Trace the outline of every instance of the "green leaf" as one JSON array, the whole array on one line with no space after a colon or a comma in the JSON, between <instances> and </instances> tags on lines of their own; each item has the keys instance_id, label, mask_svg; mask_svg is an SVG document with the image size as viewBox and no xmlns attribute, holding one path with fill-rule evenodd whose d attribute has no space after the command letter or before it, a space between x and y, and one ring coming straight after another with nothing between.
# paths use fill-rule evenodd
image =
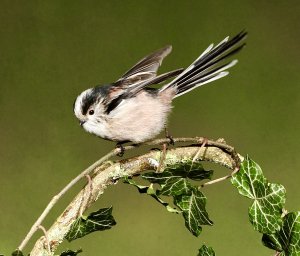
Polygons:
<instances>
[{"instance_id":1,"label":"green leaf","mask_svg":"<svg viewBox=\"0 0 300 256\"><path fill-rule=\"evenodd\" d=\"M215 256L215 253L213 249L211 248L213 247L208 247L205 245L203 245L199 250L199 252L197 256Z\"/></svg>"},{"instance_id":2,"label":"green leaf","mask_svg":"<svg viewBox=\"0 0 300 256\"><path fill-rule=\"evenodd\" d=\"M132 185L136 187L140 193L147 193L147 191L149 187L150 186L138 185L131 177L125 176L123 180L124 183Z\"/></svg>"},{"instance_id":3,"label":"green leaf","mask_svg":"<svg viewBox=\"0 0 300 256\"><path fill-rule=\"evenodd\" d=\"M281 255L291 256L295 256L300 254L300 212L291 212L283 217L283 225L280 231L270 235L264 233L262 240L265 246L283 253Z\"/></svg>"},{"instance_id":4,"label":"green leaf","mask_svg":"<svg viewBox=\"0 0 300 256\"><path fill-rule=\"evenodd\" d=\"M161 186L162 188L159 193L161 195L170 196L170 195L174 196L184 194L189 194L191 190L193 187L189 181L185 178L170 178L167 182L166 184L162 184Z\"/></svg>"},{"instance_id":5,"label":"green leaf","mask_svg":"<svg viewBox=\"0 0 300 256\"><path fill-rule=\"evenodd\" d=\"M76 251L68 250L67 250L61 253L60 256L75 256L82 252L82 249L80 249Z\"/></svg>"},{"instance_id":6,"label":"green leaf","mask_svg":"<svg viewBox=\"0 0 300 256\"><path fill-rule=\"evenodd\" d=\"M185 224L186 226L193 235L198 236L199 236L202 230L201 224L202 225L212 225L213 223L209 218L208 213L207 213L205 208L206 202L206 198L196 187L192 188L191 193L188 195L183 194L183 195L174 196L174 202L183 212L183 216L185 220Z\"/></svg>"},{"instance_id":7,"label":"green leaf","mask_svg":"<svg viewBox=\"0 0 300 256\"><path fill-rule=\"evenodd\" d=\"M132 185L136 187L140 193L145 193L149 195L155 199L158 202L164 206L165 206L168 211L174 213L182 213L176 209L170 206L169 204L159 197L158 192L160 192L154 189L152 184L149 186L138 185L132 178L128 177L124 177L124 183L126 183Z\"/></svg>"},{"instance_id":8,"label":"green leaf","mask_svg":"<svg viewBox=\"0 0 300 256\"><path fill-rule=\"evenodd\" d=\"M176 209L172 208L159 197L162 196L173 196L175 205L182 211L186 226L193 235L198 236L202 230L201 225L212 225L212 221L209 219L208 214L205 209L206 202L206 198L189 180L197 180L210 179L214 171L205 171L202 166L200 161L195 161L187 160L166 167L162 173L150 172L141 176L151 183L156 183L161 186L161 190L154 190L152 185L148 186L147 193L154 197L159 202L166 206L169 211L179 213ZM145 188L135 184L131 180L126 182L138 187L139 191L145 192Z\"/></svg>"},{"instance_id":9,"label":"green leaf","mask_svg":"<svg viewBox=\"0 0 300 256\"><path fill-rule=\"evenodd\" d=\"M162 173L157 173L153 172L147 173L142 175L142 177L152 183L156 183L161 184L166 183L169 178L191 178L189 179L200 181L204 179L211 179L213 172L212 170L206 171L203 167L200 161L196 161L186 160L181 162L170 165L167 165Z\"/></svg>"},{"instance_id":10,"label":"green leaf","mask_svg":"<svg viewBox=\"0 0 300 256\"><path fill-rule=\"evenodd\" d=\"M17 249L18 250L15 250L12 254L12 256L23 256L25 255L21 252L23 251L21 251Z\"/></svg>"},{"instance_id":11,"label":"green leaf","mask_svg":"<svg viewBox=\"0 0 300 256\"><path fill-rule=\"evenodd\" d=\"M112 207L108 207L110 208L104 208L92 213L88 216L84 216L80 217L72 224L70 229L68 233L67 233L65 237L69 242L86 235L95 231L101 231L109 229L114 225L116 224L116 223L112 215Z\"/></svg>"},{"instance_id":12,"label":"green leaf","mask_svg":"<svg viewBox=\"0 0 300 256\"><path fill-rule=\"evenodd\" d=\"M280 229L282 222L281 216L286 193L285 189L282 185L278 184L268 183L262 172L261 167L248 157L242 162L240 170L231 178L232 184L237 188L240 194L244 196L254 200L253 204L249 207L249 217L250 221L256 230L262 233L269 234L274 233Z\"/></svg>"},{"instance_id":13,"label":"green leaf","mask_svg":"<svg viewBox=\"0 0 300 256\"><path fill-rule=\"evenodd\" d=\"M184 161L184 162L173 164L175 165L167 166L162 173L150 172L142 175L142 177L152 183L156 183L160 184L162 189L159 194L168 196L170 195L174 196L184 194L189 194L193 187L188 179L197 180L210 179L214 171L205 171L202 165L199 161L191 162L193 161Z\"/></svg>"},{"instance_id":14,"label":"green leaf","mask_svg":"<svg viewBox=\"0 0 300 256\"><path fill-rule=\"evenodd\" d=\"M273 234L267 235L269 234L263 234L262 239L263 244L267 247L274 250L279 251L283 251L282 246L279 240L278 239L277 234Z\"/></svg>"}]
</instances>

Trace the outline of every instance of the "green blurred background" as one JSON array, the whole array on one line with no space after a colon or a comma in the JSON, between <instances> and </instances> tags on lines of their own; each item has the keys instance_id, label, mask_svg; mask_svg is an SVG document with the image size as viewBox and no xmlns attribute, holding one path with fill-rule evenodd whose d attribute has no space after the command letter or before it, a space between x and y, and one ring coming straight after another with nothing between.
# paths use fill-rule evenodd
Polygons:
<instances>
[{"instance_id":1,"label":"green blurred background","mask_svg":"<svg viewBox=\"0 0 300 256\"><path fill-rule=\"evenodd\" d=\"M169 129L173 136L204 136L210 138L223 137L242 154L248 154L259 163L270 181L283 183L287 190L287 210L299 210L300 150L299 136L300 84L299 64L300 22L300 1L92 1L10 1L0 0L0 72L1 76L0 109L0 143L1 178L0 189L0 251L6 255L16 248L51 198L68 182L86 167L113 148L115 144L97 138L83 131L73 115L72 107L75 97L83 90L101 83L107 83L115 80L143 56L167 44L173 44L173 53L164 62L161 72L189 65L211 42L218 42L228 35L233 35L245 28L249 31L247 46L238 56L239 64L233 68L229 76L177 99L174 103L175 108L169 120ZM193 237L184 226L182 216L170 214L152 199L138 194L135 188L122 184L109 188L93 209L113 205L117 226L107 232L95 233L72 243L63 243L60 249L82 247L84 251L81 255L196 255L203 242L213 247L218 255L272 255L271 251L261 246L260 235L253 231L248 221L247 211L250 201L239 196L228 181L203 189L208 198L207 207L215 227L204 227L202 235L198 238ZM83 180L60 201L48 217L44 224L47 229L84 184ZM216 168L217 176L223 176L228 170ZM33 240L41 236L40 231ZM32 241L26 251L32 247Z\"/></svg>"}]
</instances>

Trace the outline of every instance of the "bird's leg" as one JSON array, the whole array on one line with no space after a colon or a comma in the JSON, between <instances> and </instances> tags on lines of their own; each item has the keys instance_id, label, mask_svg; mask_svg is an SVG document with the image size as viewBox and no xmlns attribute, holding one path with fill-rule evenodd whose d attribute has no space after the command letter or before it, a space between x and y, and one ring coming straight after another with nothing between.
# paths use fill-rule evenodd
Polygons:
<instances>
[{"instance_id":1,"label":"bird's leg","mask_svg":"<svg viewBox=\"0 0 300 256\"><path fill-rule=\"evenodd\" d=\"M172 136L170 135L166 126L165 127L165 137L169 139L169 141L170 139L169 144L174 145L175 145L175 143Z\"/></svg>"},{"instance_id":2,"label":"bird's leg","mask_svg":"<svg viewBox=\"0 0 300 256\"><path fill-rule=\"evenodd\" d=\"M120 151L117 155L117 156L122 157L124 155L125 149L123 145L125 143L130 142L128 141L120 141L119 143L118 141L115 148L120 150Z\"/></svg>"}]
</instances>

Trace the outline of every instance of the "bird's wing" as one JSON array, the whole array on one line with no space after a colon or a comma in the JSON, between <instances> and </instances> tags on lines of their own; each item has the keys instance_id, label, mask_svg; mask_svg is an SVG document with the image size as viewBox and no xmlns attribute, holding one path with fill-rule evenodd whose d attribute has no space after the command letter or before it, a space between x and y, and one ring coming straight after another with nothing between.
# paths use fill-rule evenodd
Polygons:
<instances>
[{"instance_id":1,"label":"bird's wing","mask_svg":"<svg viewBox=\"0 0 300 256\"><path fill-rule=\"evenodd\" d=\"M124 99L133 97L142 90L147 87L151 85L154 85L159 84L170 78L174 77L180 74L184 69L176 69L178 70L171 71L152 78L142 82L137 83L136 86L127 88L127 89L121 91L123 92L119 94L119 95L115 97L108 102L106 104L106 111L105 109L106 114L108 114L120 104ZM112 91L113 87L111 87Z\"/></svg>"},{"instance_id":2,"label":"bird's wing","mask_svg":"<svg viewBox=\"0 0 300 256\"><path fill-rule=\"evenodd\" d=\"M130 69L118 80L109 86L107 92L107 97L106 104L108 105L115 99L120 97L124 94L128 94L128 92L132 90L135 91L139 90L143 84L157 77L157 71L163 60L172 50L172 46L167 46L160 49L150 54L142 59ZM171 76L171 72L170 74L169 78ZM168 78L163 79L165 80Z\"/></svg>"},{"instance_id":3,"label":"bird's wing","mask_svg":"<svg viewBox=\"0 0 300 256\"><path fill-rule=\"evenodd\" d=\"M169 79L170 78L175 77L182 73L182 71L185 69L180 68L182 69L177 69L157 76L140 83L137 85L133 87L128 88L124 94L125 97L132 97L138 93L145 88L152 85L156 85L161 83Z\"/></svg>"},{"instance_id":4,"label":"bird's wing","mask_svg":"<svg viewBox=\"0 0 300 256\"><path fill-rule=\"evenodd\" d=\"M138 83L151 79L157 76L157 71L163 60L171 51L172 50L172 46L167 46L165 47L160 49L143 58L136 64L124 74L123 73L122 77L115 83L121 87L129 87L133 86Z\"/></svg>"}]
</instances>

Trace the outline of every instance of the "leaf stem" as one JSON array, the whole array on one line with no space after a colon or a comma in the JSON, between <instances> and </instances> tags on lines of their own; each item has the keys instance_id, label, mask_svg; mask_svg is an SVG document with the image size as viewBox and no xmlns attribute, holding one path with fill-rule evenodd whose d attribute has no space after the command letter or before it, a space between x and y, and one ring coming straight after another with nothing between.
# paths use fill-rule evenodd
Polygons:
<instances>
[{"instance_id":1,"label":"leaf stem","mask_svg":"<svg viewBox=\"0 0 300 256\"><path fill-rule=\"evenodd\" d=\"M232 177L232 175L233 175L240 170L238 169L240 168L235 167L235 168L231 174L229 175L224 176L220 178L212 180L201 185L200 187L204 187L205 186L210 185L223 181Z\"/></svg>"}]
</instances>

